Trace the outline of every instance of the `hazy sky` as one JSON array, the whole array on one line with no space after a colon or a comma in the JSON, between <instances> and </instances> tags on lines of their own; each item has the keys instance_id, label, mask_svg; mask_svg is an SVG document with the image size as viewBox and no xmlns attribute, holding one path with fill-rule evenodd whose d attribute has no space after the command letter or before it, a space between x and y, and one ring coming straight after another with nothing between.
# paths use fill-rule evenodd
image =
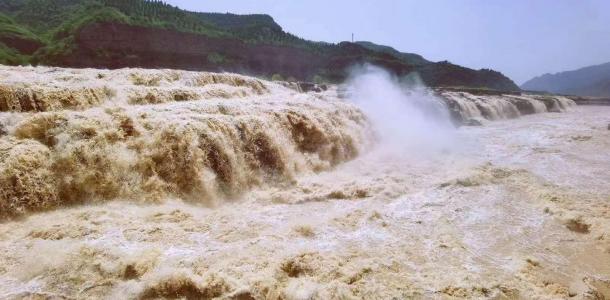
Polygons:
<instances>
[{"instance_id":1,"label":"hazy sky","mask_svg":"<svg viewBox=\"0 0 610 300\"><path fill-rule=\"evenodd\" d=\"M331 42L350 40L352 31L358 40L365 40L392 46L401 51L417 53L432 61L448 60L455 63L473 68L490 68L499 70L519 84L537 75L569 70L589 65L610 62L610 0L467 0L425 1L371 0L356 1L350 0L194 0L165 0L171 4L193 11L269 14L287 31L307 39Z\"/></svg>"}]
</instances>

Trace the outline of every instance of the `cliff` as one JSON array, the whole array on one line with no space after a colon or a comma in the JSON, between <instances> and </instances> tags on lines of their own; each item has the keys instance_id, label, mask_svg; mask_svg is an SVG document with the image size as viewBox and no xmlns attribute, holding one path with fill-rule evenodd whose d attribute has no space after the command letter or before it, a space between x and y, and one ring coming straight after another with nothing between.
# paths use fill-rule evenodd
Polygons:
<instances>
[{"instance_id":1,"label":"cliff","mask_svg":"<svg viewBox=\"0 0 610 300\"><path fill-rule=\"evenodd\" d=\"M104 0L37 0L16 1L8 0L0 5L0 12L6 15L6 22L21 28L26 32L46 38L29 38L30 43L1 40L8 49L4 57L0 56L0 63L12 65L19 64L47 65L65 67L121 68L125 67L166 68L205 71L230 71L269 78L273 77L306 81L340 82L344 80L353 66L367 63L384 67L396 76L417 75L427 86L461 86L511 91L520 89L511 80L498 72L490 70L475 70L445 62L431 62L416 54L400 52L392 48L367 42L331 44L304 40L284 31L269 15L242 15L188 12L163 3L138 0L128 1Z\"/></svg>"}]
</instances>

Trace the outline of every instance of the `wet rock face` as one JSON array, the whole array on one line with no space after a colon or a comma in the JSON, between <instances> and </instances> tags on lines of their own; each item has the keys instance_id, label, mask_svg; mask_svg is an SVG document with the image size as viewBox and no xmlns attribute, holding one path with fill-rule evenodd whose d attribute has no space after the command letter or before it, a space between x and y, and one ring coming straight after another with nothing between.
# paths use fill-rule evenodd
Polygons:
<instances>
[{"instance_id":1,"label":"wet rock face","mask_svg":"<svg viewBox=\"0 0 610 300\"><path fill-rule=\"evenodd\" d=\"M325 91L328 89L327 85L323 84L318 84L307 82L298 82L297 84L299 91L304 92L320 92Z\"/></svg>"},{"instance_id":2,"label":"wet rock face","mask_svg":"<svg viewBox=\"0 0 610 300\"><path fill-rule=\"evenodd\" d=\"M463 125L466 126L482 126L483 124L480 120L474 119L469 119L465 121Z\"/></svg>"},{"instance_id":3,"label":"wet rock face","mask_svg":"<svg viewBox=\"0 0 610 300\"><path fill-rule=\"evenodd\" d=\"M554 98L546 97L535 97L535 99L540 101L543 102L548 112L561 112L561 108L557 102Z\"/></svg>"},{"instance_id":4,"label":"wet rock face","mask_svg":"<svg viewBox=\"0 0 610 300\"><path fill-rule=\"evenodd\" d=\"M531 102L524 99L516 99L512 102L517 108L521 114L525 115L529 114L533 114L536 113L534 106Z\"/></svg>"}]
</instances>

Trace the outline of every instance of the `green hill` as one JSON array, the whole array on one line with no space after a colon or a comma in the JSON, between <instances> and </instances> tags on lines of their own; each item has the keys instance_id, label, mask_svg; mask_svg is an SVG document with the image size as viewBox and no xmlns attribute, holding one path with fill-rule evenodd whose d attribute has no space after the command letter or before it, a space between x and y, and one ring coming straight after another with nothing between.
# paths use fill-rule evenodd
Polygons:
<instances>
[{"instance_id":1,"label":"green hill","mask_svg":"<svg viewBox=\"0 0 610 300\"><path fill-rule=\"evenodd\" d=\"M357 44L362 46L368 49L375 51L389 54L398 58L408 63L415 65L423 65L431 62L427 60L420 55L412 53L407 53L401 52L391 47L382 45L375 44L371 42L365 41L358 41Z\"/></svg>"},{"instance_id":2,"label":"green hill","mask_svg":"<svg viewBox=\"0 0 610 300\"><path fill-rule=\"evenodd\" d=\"M417 72L425 83L431 86L464 86L511 90L519 90L515 84L500 73L488 70L473 70L445 62L437 63L431 62L416 54L404 53L389 47L366 42L334 44L308 41L286 32L269 15L243 15L191 12L157 1L135 0L0 0L0 64L39 64L69 67L91 67L114 68L126 67L171 68L217 71L230 71L277 78L293 78L300 80L337 82L346 78L349 67L357 64L370 63L384 67L399 76Z\"/></svg>"}]
</instances>

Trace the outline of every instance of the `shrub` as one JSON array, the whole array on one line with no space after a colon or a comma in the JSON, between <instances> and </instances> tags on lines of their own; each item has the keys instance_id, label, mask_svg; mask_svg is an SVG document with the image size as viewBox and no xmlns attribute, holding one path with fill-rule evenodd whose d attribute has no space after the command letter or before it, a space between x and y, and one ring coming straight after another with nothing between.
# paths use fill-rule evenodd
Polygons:
<instances>
[{"instance_id":1,"label":"shrub","mask_svg":"<svg viewBox=\"0 0 610 300\"><path fill-rule=\"evenodd\" d=\"M271 78L272 81L284 81L283 75L275 73L277 74L273 74Z\"/></svg>"}]
</instances>

